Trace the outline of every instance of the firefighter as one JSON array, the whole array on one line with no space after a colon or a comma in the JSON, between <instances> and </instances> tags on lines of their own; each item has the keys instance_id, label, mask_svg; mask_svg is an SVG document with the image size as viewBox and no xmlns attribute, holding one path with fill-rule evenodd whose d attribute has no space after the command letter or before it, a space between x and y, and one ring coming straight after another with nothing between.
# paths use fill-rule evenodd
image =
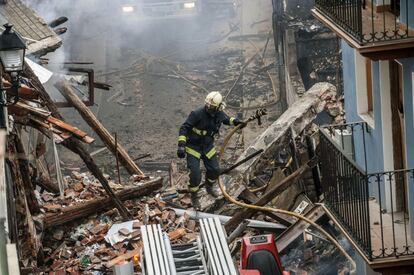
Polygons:
<instances>
[{"instance_id":1,"label":"firefighter","mask_svg":"<svg viewBox=\"0 0 414 275\"><path fill-rule=\"evenodd\" d=\"M198 197L199 186L201 182L200 160L202 160L206 169L205 182L206 191L214 197L218 197L219 195L214 186L220 174L219 162L214 145L214 140L219 131L221 124L238 126L240 123L242 128L246 126L246 123L228 115L223 112L225 105L222 96L219 92L215 91L208 94L205 100L205 105L192 111L187 119L180 128L179 132L177 156L184 159L187 155L187 167L190 172L190 179L188 185L188 189L190 193L193 206L196 210L200 208Z\"/></svg>"}]
</instances>

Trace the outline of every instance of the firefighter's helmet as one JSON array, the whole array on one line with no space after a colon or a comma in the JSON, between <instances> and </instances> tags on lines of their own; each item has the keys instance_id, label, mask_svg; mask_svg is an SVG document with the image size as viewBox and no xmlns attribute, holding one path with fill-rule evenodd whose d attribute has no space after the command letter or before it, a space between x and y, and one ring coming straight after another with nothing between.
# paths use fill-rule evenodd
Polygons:
<instances>
[{"instance_id":1,"label":"firefighter's helmet","mask_svg":"<svg viewBox=\"0 0 414 275\"><path fill-rule=\"evenodd\" d=\"M217 91L212 91L214 92L210 92L206 97L205 102L206 106L208 109L223 110L225 106L222 95Z\"/></svg>"}]
</instances>

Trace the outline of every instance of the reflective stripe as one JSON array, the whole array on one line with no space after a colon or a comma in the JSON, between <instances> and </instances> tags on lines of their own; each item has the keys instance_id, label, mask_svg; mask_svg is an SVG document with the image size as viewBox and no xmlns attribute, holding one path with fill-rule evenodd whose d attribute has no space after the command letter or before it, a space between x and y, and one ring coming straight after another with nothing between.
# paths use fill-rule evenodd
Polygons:
<instances>
[{"instance_id":1,"label":"reflective stripe","mask_svg":"<svg viewBox=\"0 0 414 275\"><path fill-rule=\"evenodd\" d=\"M207 135L207 130L201 130L194 127L192 129L193 132L199 135L203 136Z\"/></svg>"},{"instance_id":2,"label":"reflective stripe","mask_svg":"<svg viewBox=\"0 0 414 275\"><path fill-rule=\"evenodd\" d=\"M210 183L215 183L216 181L216 179L211 179L207 178L207 181Z\"/></svg>"},{"instance_id":3,"label":"reflective stripe","mask_svg":"<svg viewBox=\"0 0 414 275\"><path fill-rule=\"evenodd\" d=\"M216 149L213 147L206 155L207 158L209 159L213 157L216 153Z\"/></svg>"},{"instance_id":4,"label":"reflective stripe","mask_svg":"<svg viewBox=\"0 0 414 275\"><path fill-rule=\"evenodd\" d=\"M185 148L187 153L192 155L197 158L200 159L201 155L202 154L198 152L191 148L187 147Z\"/></svg>"},{"instance_id":5,"label":"reflective stripe","mask_svg":"<svg viewBox=\"0 0 414 275\"><path fill-rule=\"evenodd\" d=\"M237 118L231 117L230 120L230 125L234 125L234 120Z\"/></svg>"},{"instance_id":6,"label":"reflective stripe","mask_svg":"<svg viewBox=\"0 0 414 275\"><path fill-rule=\"evenodd\" d=\"M178 141L182 141L186 142L187 141L187 137L185 136L179 136L178 139Z\"/></svg>"},{"instance_id":7,"label":"reflective stripe","mask_svg":"<svg viewBox=\"0 0 414 275\"><path fill-rule=\"evenodd\" d=\"M193 186L188 186L188 188L189 192L193 193L198 192L200 188L198 186L192 187Z\"/></svg>"}]
</instances>

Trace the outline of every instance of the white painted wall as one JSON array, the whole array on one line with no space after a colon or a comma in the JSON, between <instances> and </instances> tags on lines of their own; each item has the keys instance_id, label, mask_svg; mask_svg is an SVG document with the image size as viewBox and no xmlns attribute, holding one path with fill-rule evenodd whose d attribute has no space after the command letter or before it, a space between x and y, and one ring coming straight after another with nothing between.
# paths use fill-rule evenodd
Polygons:
<instances>
[{"instance_id":1,"label":"white painted wall","mask_svg":"<svg viewBox=\"0 0 414 275\"><path fill-rule=\"evenodd\" d=\"M357 104L357 110L358 114L363 114L368 112L368 106L367 89L367 85L365 57L361 56L358 51L355 51L355 76L356 86L357 92L356 90Z\"/></svg>"},{"instance_id":2,"label":"white painted wall","mask_svg":"<svg viewBox=\"0 0 414 275\"><path fill-rule=\"evenodd\" d=\"M380 83L381 105L381 121L382 125L383 149L384 171L390 171L394 170L393 149L392 126L392 121L390 83L389 61L379 61L379 77ZM391 192L389 184L385 184L385 209L388 211L391 207ZM395 186L396 185L392 184L393 188L392 192L393 196L394 207L396 207L396 203L397 199L395 196Z\"/></svg>"},{"instance_id":3,"label":"white painted wall","mask_svg":"<svg viewBox=\"0 0 414 275\"><path fill-rule=\"evenodd\" d=\"M394 170L393 152L392 129L391 99L390 88L389 61L379 61L379 73L380 83L381 105L381 109L383 145L384 171L389 171Z\"/></svg>"},{"instance_id":4,"label":"white painted wall","mask_svg":"<svg viewBox=\"0 0 414 275\"><path fill-rule=\"evenodd\" d=\"M368 106L367 83L366 58L361 55L358 51L355 51L355 72L356 90L357 108L357 112L361 119L362 120L368 123L369 126L374 129L375 127L375 122L372 114L368 113Z\"/></svg>"}]
</instances>

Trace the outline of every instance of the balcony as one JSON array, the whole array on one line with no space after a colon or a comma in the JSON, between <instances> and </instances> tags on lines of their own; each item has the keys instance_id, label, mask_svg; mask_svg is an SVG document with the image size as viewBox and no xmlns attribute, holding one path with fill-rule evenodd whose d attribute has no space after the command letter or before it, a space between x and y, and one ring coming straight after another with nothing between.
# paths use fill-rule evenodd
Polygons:
<instances>
[{"instance_id":1,"label":"balcony","mask_svg":"<svg viewBox=\"0 0 414 275\"><path fill-rule=\"evenodd\" d=\"M315 7L312 11L313 15L347 42L354 48L358 50L361 54L374 60L387 59L391 59L414 56L413 50L414 45L414 4L411 0L398 0L399 5L394 7L386 4L391 0L376 0L377 3L383 3L379 7L373 1L357 0L315 0Z\"/></svg>"},{"instance_id":2,"label":"balcony","mask_svg":"<svg viewBox=\"0 0 414 275\"><path fill-rule=\"evenodd\" d=\"M351 124L328 126L320 129L320 145L319 149L320 165L324 198L324 205L328 213L347 237L355 248L373 269L381 272L392 269L395 273L398 270L414 270L414 243L412 239L409 221L409 212L406 188L409 184L414 184L414 169L371 173L365 172L369 159L366 154L365 137L368 128L365 122ZM356 157L365 168L361 168L355 161ZM358 148L358 154L355 156L355 148Z\"/></svg>"}]
</instances>

